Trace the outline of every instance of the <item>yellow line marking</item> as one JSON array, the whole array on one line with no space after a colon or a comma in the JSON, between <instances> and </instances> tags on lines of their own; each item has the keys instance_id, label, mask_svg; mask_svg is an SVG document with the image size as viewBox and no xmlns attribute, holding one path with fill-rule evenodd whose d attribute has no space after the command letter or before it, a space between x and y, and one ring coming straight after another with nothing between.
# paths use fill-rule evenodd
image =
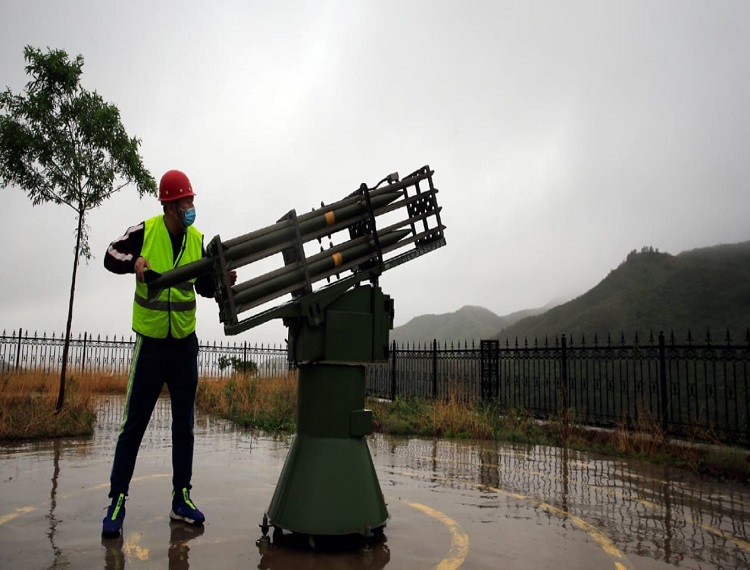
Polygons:
<instances>
[{"instance_id":1,"label":"yellow line marking","mask_svg":"<svg viewBox=\"0 0 750 570\"><path fill-rule=\"evenodd\" d=\"M691 516L680 515L681 519L714 535L722 539L733 543L742 550L750 553L750 542L744 540L715 527L703 523ZM651 501L644 499L632 499L630 502L641 504L645 507L655 511L663 512L665 509L661 506ZM617 496L623 493L612 490L611 494ZM629 499L623 498L624 502Z\"/></svg>"},{"instance_id":2,"label":"yellow line marking","mask_svg":"<svg viewBox=\"0 0 750 570\"><path fill-rule=\"evenodd\" d=\"M540 500L524 495L516 493L512 493L501 489L482 485L481 487L522 501L530 501L536 503L536 506L550 513L569 520L576 526L591 536L600 548L611 557L615 559L614 563L617 570L624 570L630 567L626 557L624 555L606 535L591 525L581 518L572 514L565 510Z\"/></svg>"},{"instance_id":3,"label":"yellow line marking","mask_svg":"<svg viewBox=\"0 0 750 570\"><path fill-rule=\"evenodd\" d=\"M451 545L449 556L441 561L437 566L437 570L456 570L464 563L469 550L469 537L462 529L458 523L443 513L422 504L409 501L405 499L400 499L403 503L432 517L448 527L451 535Z\"/></svg>"},{"instance_id":4,"label":"yellow line marking","mask_svg":"<svg viewBox=\"0 0 750 570\"><path fill-rule=\"evenodd\" d=\"M622 553L606 535L579 517L571 514L564 510L544 502L540 502L539 506L546 511L567 519L590 535L599 546L611 557L620 559L625 557ZM620 563L616 561L616 566L623 567Z\"/></svg>"},{"instance_id":5,"label":"yellow line marking","mask_svg":"<svg viewBox=\"0 0 750 570\"><path fill-rule=\"evenodd\" d=\"M591 536L600 548L614 560L614 567L618 570L627 570L631 567L630 563L624 555L606 535L591 525L581 518L571 514L568 512L543 501L528 496L481 484L466 482L469 485L473 486L478 489L484 489L522 501L527 501L534 502L536 506L560 517L569 519L573 524ZM402 471L401 473L408 476L422 474ZM444 477L438 477L433 475L433 479L444 480L449 480ZM446 569L440 568L440 570L447 570L448 566ZM408 504L412 505L404 500Z\"/></svg>"},{"instance_id":6,"label":"yellow line marking","mask_svg":"<svg viewBox=\"0 0 750 570\"><path fill-rule=\"evenodd\" d=\"M0 516L0 526L18 517L18 516L32 512L41 507L37 506L31 506L19 507L13 512L6 515ZM91 487L82 489L65 495L61 495L57 500L63 500L93 490L97 490L109 488L110 483L103 483ZM172 475L166 474L152 474L131 479L133 482L161 478L169 477ZM46 502L41 504L45 506L48 504Z\"/></svg>"},{"instance_id":7,"label":"yellow line marking","mask_svg":"<svg viewBox=\"0 0 750 570\"><path fill-rule=\"evenodd\" d=\"M335 222L335 215L333 211L329 211L324 214L327 227L328 226L332 226Z\"/></svg>"},{"instance_id":8,"label":"yellow line marking","mask_svg":"<svg viewBox=\"0 0 750 570\"><path fill-rule=\"evenodd\" d=\"M722 530L703 523L697 520L693 516L687 517L683 516L684 520L722 539L732 542L739 548L747 552L750 552L750 542L734 536ZM661 511L665 510L661 507L654 504L654 509Z\"/></svg>"},{"instance_id":9,"label":"yellow line marking","mask_svg":"<svg viewBox=\"0 0 750 570\"><path fill-rule=\"evenodd\" d=\"M123 545L123 550L128 557L134 557L141 561L149 561L149 548L140 546L139 544L144 535L141 533L131 533Z\"/></svg>"},{"instance_id":10,"label":"yellow line marking","mask_svg":"<svg viewBox=\"0 0 750 570\"><path fill-rule=\"evenodd\" d=\"M0 525L10 521L23 514L31 512L37 509L37 507L21 507L16 509L16 511L7 515L0 517Z\"/></svg>"},{"instance_id":11,"label":"yellow line marking","mask_svg":"<svg viewBox=\"0 0 750 570\"><path fill-rule=\"evenodd\" d=\"M332 256L335 268L336 267L340 266L343 262L343 255L339 252L335 252Z\"/></svg>"}]
</instances>

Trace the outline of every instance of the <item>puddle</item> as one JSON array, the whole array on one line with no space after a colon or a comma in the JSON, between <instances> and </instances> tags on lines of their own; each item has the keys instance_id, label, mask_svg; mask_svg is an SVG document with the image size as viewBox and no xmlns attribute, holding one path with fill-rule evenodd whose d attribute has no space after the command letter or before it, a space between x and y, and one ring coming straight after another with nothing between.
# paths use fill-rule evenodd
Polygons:
<instances>
[{"instance_id":1,"label":"puddle","mask_svg":"<svg viewBox=\"0 0 750 570\"><path fill-rule=\"evenodd\" d=\"M320 539L313 550L305 537L298 541L261 541L260 522L273 494L292 436L257 433L203 414L197 414L193 497L208 518L205 527L198 530L168 521L171 486L170 413L168 399L160 399L142 444L129 497L123 535L120 541L101 541L100 530L107 502L109 472L122 414L122 397L101 398L94 436L0 446L0 567L70 568L256 568L273 569L320 568L574 568L750 568L750 489L741 485L708 483L683 471L612 459L550 447L505 445L494 442L452 441L373 435L368 442L391 518L382 536L366 544L340 549L325 548Z\"/></svg>"}]
</instances>

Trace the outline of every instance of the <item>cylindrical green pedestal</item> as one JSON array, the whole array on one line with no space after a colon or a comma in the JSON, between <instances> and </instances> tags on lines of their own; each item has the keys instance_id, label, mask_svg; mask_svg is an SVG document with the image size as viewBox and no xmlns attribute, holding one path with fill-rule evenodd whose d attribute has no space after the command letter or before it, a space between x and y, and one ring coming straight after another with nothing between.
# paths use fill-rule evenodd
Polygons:
<instances>
[{"instance_id":1,"label":"cylindrical green pedestal","mask_svg":"<svg viewBox=\"0 0 750 570\"><path fill-rule=\"evenodd\" d=\"M365 437L371 430L371 413L364 409L365 369L363 365L318 363L301 365L299 369L298 408L298 425L296 434L281 474L267 513L269 525L288 531L313 535L340 535L360 533L366 535L372 530L383 527L388 519L388 513Z\"/></svg>"}]
</instances>

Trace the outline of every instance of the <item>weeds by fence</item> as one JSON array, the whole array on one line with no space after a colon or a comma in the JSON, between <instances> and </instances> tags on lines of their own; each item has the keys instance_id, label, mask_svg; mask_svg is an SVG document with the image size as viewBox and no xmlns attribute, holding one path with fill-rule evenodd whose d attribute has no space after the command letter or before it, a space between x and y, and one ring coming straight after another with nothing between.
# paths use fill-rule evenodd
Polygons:
<instances>
[{"instance_id":1,"label":"weeds by fence","mask_svg":"<svg viewBox=\"0 0 750 570\"><path fill-rule=\"evenodd\" d=\"M580 424L609 427L653 425L664 433L689 439L750 446L750 331L741 344L727 337L717 345L708 334L700 345L688 334L686 343L678 343L674 335L650 335L646 342L607 339L587 344L583 337L576 343L564 335L551 341L516 344L492 340L460 345L433 343L426 346L392 345L388 364L368 366L367 395L392 400L403 398L446 399L460 395L466 402L492 401L502 409L524 410L539 418L573 417ZM286 346L215 343L201 343L199 354L200 377L227 378L236 373L257 375L261 377L285 376L290 368ZM71 340L69 367L72 373L95 372L114 375L128 374L134 339L92 337L86 334ZM63 338L24 334L20 331L0 336L0 372L31 369L54 370L61 366Z\"/></svg>"},{"instance_id":2,"label":"weeds by fence","mask_svg":"<svg viewBox=\"0 0 750 570\"><path fill-rule=\"evenodd\" d=\"M551 341L501 345L497 340L483 341L478 345L442 345L436 341L426 346L391 346L389 364L368 369L368 391L373 396L393 400L397 397L443 399L456 392L469 401L495 401L502 408L528 411L539 419L559 417L564 413L582 424L607 427L623 426L632 428L650 424L663 433L690 439L750 446L750 332L741 344L734 344L729 336L716 345L708 334L702 344L696 344L689 333L685 343L678 343L674 335L651 335L644 344L636 337L630 345L626 343L623 335L618 343L609 338L603 344L596 338L588 345L583 337L578 344L564 335Z\"/></svg>"}]
</instances>

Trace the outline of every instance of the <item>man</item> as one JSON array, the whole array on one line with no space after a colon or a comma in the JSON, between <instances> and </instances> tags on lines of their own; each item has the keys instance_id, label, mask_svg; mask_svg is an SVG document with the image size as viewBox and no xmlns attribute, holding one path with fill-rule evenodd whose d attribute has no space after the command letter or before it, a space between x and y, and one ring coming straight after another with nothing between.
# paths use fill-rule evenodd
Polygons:
<instances>
[{"instance_id":1,"label":"man","mask_svg":"<svg viewBox=\"0 0 750 570\"><path fill-rule=\"evenodd\" d=\"M198 340L195 333L196 315L195 293L212 298L215 287L211 275L204 275L165 289L150 296L143 276L148 269L161 273L204 257L203 235L192 225L195 219L194 194L188 177L182 171L170 170L161 177L159 192L163 213L128 229L124 235L110 244L104 259L105 268L117 274L136 273L136 283L132 327L137 334L129 376L124 414L115 452L111 475L109 496L112 501L103 520L102 536L108 538L121 536L125 512L124 504L133 474L139 446L164 383L168 386L172 410L172 444L173 488L170 518L201 526L206 518L190 498L194 439L194 404L198 378L197 369ZM230 270L229 279L232 285L236 279L236 273Z\"/></svg>"}]
</instances>

